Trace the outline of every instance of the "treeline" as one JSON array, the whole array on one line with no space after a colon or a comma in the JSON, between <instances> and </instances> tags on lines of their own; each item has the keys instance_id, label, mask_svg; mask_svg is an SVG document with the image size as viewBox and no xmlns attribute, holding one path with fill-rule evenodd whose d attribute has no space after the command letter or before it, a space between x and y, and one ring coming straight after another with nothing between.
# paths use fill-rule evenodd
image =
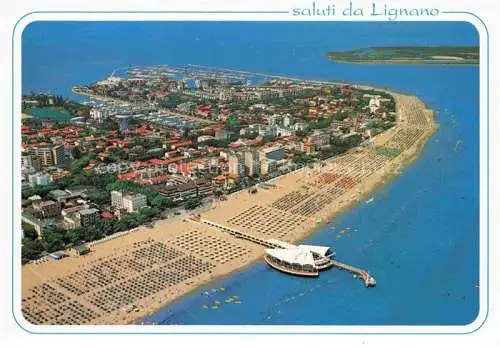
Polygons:
<instances>
[{"instance_id":1,"label":"treeline","mask_svg":"<svg viewBox=\"0 0 500 347\"><path fill-rule=\"evenodd\" d=\"M117 174L109 174L97 175L85 172L81 172L55 183L44 186L38 186L26 188L22 192L22 198L25 199L33 195L38 195L45 199L50 191L59 189L64 190L70 187L81 186L90 186L94 187L93 191L89 193L89 199L96 204L100 205L110 202L109 198L110 192L114 190L121 191L126 191L136 193L140 193L146 196L149 206L162 209L174 207L175 205L171 200L163 196L158 192L133 182L117 180Z\"/></svg>"},{"instance_id":2,"label":"treeline","mask_svg":"<svg viewBox=\"0 0 500 347\"><path fill-rule=\"evenodd\" d=\"M159 100L158 103L160 106L165 107L170 109L174 109L180 104L186 101L186 97L181 93L177 92L174 92Z\"/></svg>"},{"instance_id":3,"label":"treeline","mask_svg":"<svg viewBox=\"0 0 500 347\"><path fill-rule=\"evenodd\" d=\"M46 94L30 94L22 97L24 98L22 99L37 101L37 107L56 106L64 106L66 102L66 99L62 96L61 95L57 96Z\"/></svg>"},{"instance_id":4,"label":"treeline","mask_svg":"<svg viewBox=\"0 0 500 347\"><path fill-rule=\"evenodd\" d=\"M77 159L74 159L69 166L69 171L73 174L78 174L82 172L83 168L84 168L89 164L91 160L95 159L98 155L95 153L89 153L91 154L84 155Z\"/></svg>"},{"instance_id":5,"label":"treeline","mask_svg":"<svg viewBox=\"0 0 500 347\"><path fill-rule=\"evenodd\" d=\"M65 229L53 226L48 227L44 230L42 239L37 238L35 233L23 226L24 237L22 241L22 264L39 258L45 254L68 248L104 238L117 232L129 230L145 223L150 222L161 215L161 210L157 208L143 208L140 212L128 213L123 214L121 219L101 219L96 224L85 227L80 227L73 229Z\"/></svg>"},{"instance_id":6,"label":"treeline","mask_svg":"<svg viewBox=\"0 0 500 347\"><path fill-rule=\"evenodd\" d=\"M22 253L22 259L23 263L40 257L45 254L87 242L98 240L117 232L131 229L160 217L163 209L174 207L176 204L156 191L141 186L136 183L117 181L117 174L93 175L85 172L74 175L70 178L47 186L37 186L23 191L23 199L35 194L45 198L50 191L57 189L65 189L69 187L81 185L91 186L95 188L88 195L89 199L103 209L103 205L110 205L110 192L114 190L131 192L144 194L150 207L142 209L140 212L128 213L123 214L120 220L112 219L101 219L94 225L67 230L53 226L48 227L44 230L42 239L38 239L32 227L26 224L22 226L24 234ZM197 206L197 202L191 202L191 206Z\"/></svg>"},{"instance_id":7,"label":"treeline","mask_svg":"<svg viewBox=\"0 0 500 347\"><path fill-rule=\"evenodd\" d=\"M209 139L199 143L199 145L204 146L210 146L222 148L228 148L228 147L231 142L229 139Z\"/></svg>"}]
</instances>

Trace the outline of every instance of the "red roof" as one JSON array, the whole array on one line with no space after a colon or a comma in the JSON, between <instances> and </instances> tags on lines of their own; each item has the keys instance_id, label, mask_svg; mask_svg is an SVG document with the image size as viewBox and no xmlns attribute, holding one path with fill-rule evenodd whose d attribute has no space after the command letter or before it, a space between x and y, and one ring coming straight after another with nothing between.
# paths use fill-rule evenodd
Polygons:
<instances>
[{"instance_id":1,"label":"red roof","mask_svg":"<svg viewBox=\"0 0 500 347\"><path fill-rule=\"evenodd\" d=\"M202 104L203 105L199 105L197 108L198 110L203 111L209 111L211 110L211 106L210 105Z\"/></svg>"},{"instance_id":2,"label":"red roof","mask_svg":"<svg viewBox=\"0 0 500 347\"><path fill-rule=\"evenodd\" d=\"M132 180L136 178L141 174L137 172L132 172L130 173L126 173L118 175L118 179L124 181Z\"/></svg>"},{"instance_id":3,"label":"red roof","mask_svg":"<svg viewBox=\"0 0 500 347\"><path fill-rule=\"evenodd\" d=\"M150 163L154 165L164 165L168 163L164 160L158 159L152 159L148 161L150 162Z\"/></svg>"},{"instance_id":4,"label":"red roof","mask_svg":"<svg viewBox=\"0 0 500 347\"><path fill-rule=\"evenodd\" d=\"M186 141L181 141L171 145L172 148L176 148L188 146L192 144L192 141L188 140Z\"/></svg>"},{"instance_id":5,"label":"red roof","mask_svg":"<svg viewBox=\"0 0 500 347\"><path fill-rule=\"evenodd\" d=\"M101 217L106 219L110 219L114 218L114 216L111 212L107 211L105 211L101 213Z\"/></svg>"},{"instance_id":6,"label":"red roof","mask_svg":"<svg viewBox=\"0 0 500 347\"><path fill-rule=\"evenodd\" d=\"M149 166L151 165L147 162L136 161L132 163L131 162L131 167L135 169L142 168L144 168Z\"/></svg>"},{"instance_id":7,"label":"red roof","mask_svg":"<svg viewBox=\"0 0 500 347\"><path fill-rule=\"evenodd\" d=\"M165 182L169 180L170 178L170 176L164 175L165 176L160 176L152 178L148 178L140 180L139 183L140 184L142 185L147 184L157 184Z\"/></svg>"},{"instance_id":8,"label":"red roof","mask_svg":"<svg viewBox=\"0 0 500 347\"><path fill-rule=\"evenodd\" d=\"M176 157L174 158L166 159L165 161L167 165L170 164L178 162L182 160L184 158L182 157Z\"/></svg>"}]
</instances>

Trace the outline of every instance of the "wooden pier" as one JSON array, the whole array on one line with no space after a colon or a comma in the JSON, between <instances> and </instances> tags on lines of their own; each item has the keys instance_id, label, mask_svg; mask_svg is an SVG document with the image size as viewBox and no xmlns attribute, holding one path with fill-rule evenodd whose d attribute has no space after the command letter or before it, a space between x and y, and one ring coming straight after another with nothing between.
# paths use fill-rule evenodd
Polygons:
<instances>
[{"instance_id":1,"label":"wooden pier","mask_svg":"<svg viewBox=\"0 0 500 347\"><path fill-rule=\"evenodd\" d=\"M376 281L374 277L370 275L367 271L344 263L331 259L331 261L332 265L340 269L348 271L360 277L364 282L366 287L373 287L376 285Z\"/></svg>"},{"instance_id":2,"label":"wooden pier","mask_svg":"<svg viewBox=\"0 0 500 347\"><path fill-rule=\"evenodd\" d=\"M269 241L252 235L236 229L207 220L203 219L198 220L191 218L191 220L208 225L221 231L229 234L237 238L241 238L268 248L277 248L277 245Z\"/></svg>"}]
</instances>

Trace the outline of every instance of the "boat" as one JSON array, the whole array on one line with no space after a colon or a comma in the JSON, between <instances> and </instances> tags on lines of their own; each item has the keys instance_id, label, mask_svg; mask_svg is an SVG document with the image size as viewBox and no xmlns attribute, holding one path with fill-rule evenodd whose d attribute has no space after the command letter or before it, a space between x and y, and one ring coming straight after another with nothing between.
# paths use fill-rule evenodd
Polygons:
<instances>
[{"instance_id":1,"label":"boat","mask_svg":"<svg viewBox=\"0 0 500 347\"><path fill-rule=\"evenodd\" d=\"M374 200L373 196L372 198L369 199L364 203L368 204L374 201Z\"/></svg>"}]
</instances>

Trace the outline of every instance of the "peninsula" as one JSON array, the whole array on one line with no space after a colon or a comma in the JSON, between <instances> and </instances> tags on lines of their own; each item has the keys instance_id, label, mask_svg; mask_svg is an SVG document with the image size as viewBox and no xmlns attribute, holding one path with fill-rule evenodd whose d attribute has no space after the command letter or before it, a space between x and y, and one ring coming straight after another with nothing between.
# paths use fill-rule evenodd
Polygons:
<instances>
[{"instance_id":1,"label":"peninsula","mask_svg":"<svg viewBox=\"0 0 500 347\"><path fill-rule=\"evenodd\" d=\"M326 53L328 58L337 62L346 63L379 64L462 64L476 65L479 64L479 47L473 46L388 46L384 47L372 47L346 51L334 51Z\"/></svg>"},{"instance_id":2,"label":"peninsula","mask_svg":"<svg viewBox=\"0 0 500 347\"><path fill-rule=\"evenodd\" d=\"M264 243L280 241L294 243L306 237L317 228L360 201L417 157L437 127L432 112L416 97L365 86L303 80L198 66L180 69L162 67L130 69L128 78L113 76L89 86L76 87L73 91L100 97L102 103L87 103L70 124L48 123L34 130L38 120L31 118L23 125L24 171L37 165L40 172L23 190L23 229L22 314L30 324L78 325L85 324L132 324L195 289L264 258L266 248L251 239ZM69 176L44 185L42 178L64 173ZM26 96L26 109L47 98ZM73 146L71 158L66 158L59 149ZM50 167L70 159L69 169ZM34 233L28 233L29 226L37 228ZM40 163L39 151L45 161Z\"/></svg>"}]
</instances>

